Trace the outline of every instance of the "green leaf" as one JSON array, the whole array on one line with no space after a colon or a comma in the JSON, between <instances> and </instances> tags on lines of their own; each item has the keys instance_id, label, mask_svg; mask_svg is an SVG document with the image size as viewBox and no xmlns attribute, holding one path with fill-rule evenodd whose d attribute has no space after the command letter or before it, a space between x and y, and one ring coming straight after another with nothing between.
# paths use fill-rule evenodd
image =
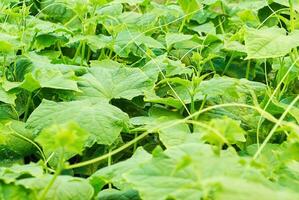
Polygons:
<instances>
[{"instance_id":1,"label":"green leaf","mask_svg":"<svg viewBox=\"0 0 299 200\"><path fill-rule=\"evenodd\" d=\"M240 122L234 120L226 117L222 119L212 119L208 124L212 129L210 130L205 128L201 129L200 128L202 135L203 139L211 144L213 144L221 146L228 143L231 144L236 144L240 142L246 142L246 141L245 137L246 133L240 126Z\"/></svg>"},{"instance_id":2,"label":"green leaf","mask_svg":"<svg viewBox=\"0 0 299 200\"><path fill-rule=\"evenodd\" d=\"M299 194L297 193L286 190L285 191L265 186L256 182L243 180L241 179L232 178L224 177L226 178L219 177L214 180L215 182L215 187L218 187L219 189L215 194L213 198L213 199L218 200L226 200L228 199L233 200L237 200L260 199L269 199L278 200L282 199L287 200L291 200L299 198Z\"/></svg>"},{"instance_id":3,"label":"green leaf","mask_svg":"<svg viewBox=\"0 0 299 200\"><path fill-rule=\"evenodd\" d=\"M154 83L138 68L132 68L120 66L118 63L108 60L97 62L93 62L91 67L88 73L81 77L79 83L79 87L83 92L82 96L90 98L93 97L97 97L103 99L110 100L114 98L123 98L131 100L133 98L140 95L143 95L145 91L150 90L154 87Z\"/></svg>"},{"instance_id":4,"label":"green leaf","mask_svg":"<svg viewBox=\"0 0 299 200\"><path fill-rule=\"evenodd\" d=\"M166 45L167 45L167 49L170 49L173 44L189 40L194 36L190 35L187 35L179 33L167 33L165 37Z\"/></svg>"},{"instance_id":5,"label":"green leaf","mask_svg":"<svg viewBox=\"0 0 299 200\"><path fill-rule=\"evenodd\" d=\"M38 177L43 175L43 171L42 167L36 164L29 164L25 165L14 165L10 167L0 167L0 180L1 180L6 184L12 183L18 180L19 178L24 177Z\"/></svg>"},{"instance_id":6,"label":"green leaf","mask_svg":"<svg viewBox=\"0 0 299 200\"><path fill-rule=\"evenodd\" d=\"M216 35L216 30L215 25L211 22L210 22L200 25L192 27L190 27L190 29L197 32L201 35L203 33L209 34Z\"/></svg>"},{"instance_id":7,"label":"green leaf","mask_svg":"<svg viewBox=\"0 0 299 200\"><path fill-rule=\"evenodd\" d=\"M32 92L40 88L44 88L59 89L66 90L79 91L77 84L75 73L76 72L82 69L82 68L78 66L59 64L52 64L48 58L34 54L30 54L31 59L21 59L19 64L16 69L17 73L18 80L23 82L5 82L5 90L10 90L14 88L22 88Z\"/></svg>"},{"instance_id":8,"label":"green leaf","mask_svg":"<svg viewBox=\"0 0 299 200\"><path fill-rule=\"evenodd\" d=\"M63 155L60 155L65 157L65 159L69 159L68 154L74 155L79 154L81 154L84 149L84 146L88 137L88 134L75 123L71 122L63 124L54 124L42 130L42 131L35 140L41 145L46 154L51 154L52 152L63 153Z\"/></svg>"},{"instance_id":9,"label":"green leaf","mask_svg":"<svg viewBox=\"0 0 299 200\"><path fill-rule=\"evenodd\" d=\"M247 53L247 59L256 59L273 58L285 56L287 54L295 47L299 46L299 31L296 31L287 35L285 30L281 28L272 27L270 28L263 28L259 30L257 29L247 28L245 34L245 45Z\"/></svg>"},{"instance_id":10,"label":"green leaf","mask_svg":"<svg viewBox=\"0 0 299 200\"><path fill-rule=\"evenodd\" d=\"M105 144L110 145L116 140L120 133L126 126L128 122L128 116L117 108L105 102L97 101L95 102L87 100L82 101L62 102L58 103L46 100L44 100L39 107L33 111L29 118L27 122L27 127L36 130L40 130L51 125L64 123L68 121L73 121L77 123L83 129L91 134L88 141L88 145L92 144L96 142L100 144Z\"/></svg>"},{"instance_id":11,"label":"green leaf","mask_svg":"<svg viewBox=\"0 0 299 200\"><path fill-rule=\"evenodd\" d=\"M151 48L164 49L165 47L159 42L153 38L149 36L147 36L142 33L128 30L126 31L119 32L114 42L114 49L117 54L121 56L127 57L136 46L135 45L139 46L144 45L149 48ZM138 46L137 49L138 51Z\"/></svg>"},{"instance_id":12,"label":"green leaf","mask_svg":"<svg viewBox=\"0 0 299 200\"><path fill-rule=\"evenodd\" d=\"M177 123L178 120L183 119L183 118L179 113L170 111L162 108L156 107L154 107L149 110L149 117L136 117L131 119L131 123L134 125L144 125L147 130L153 130L158 132L159 134L159 138L162 142L167 148L173 146L181 144L183 144L190 133L190 130L187 124L183 123L179 123L175 125L170 126L170 125L174 123ZM164 126L169 126L168 128L154 128L157 127L162 127Z\"/></svg>"},{"instance_id":13,"label":"green leaf","mask_svg":"<svg viewBox=\"0 0 299 200\"><path fill-rule=\"evenodd\" d=\"M201 6L198 2L197 0L178 0L178 2L185 14L186 14L189 16L186 18L189 18L193 15L190 15L191 13L195 14L195 11L199 11L201 7Z\"/></svg>"},{"instance_id":14,"label":"green leaf","mask_svg":"<svg viewBox=\"0 0 299 200\"><path fill-rule=\"evenodd\" d=\"M137 4L140 4L146 0L115 0L112 2L117 3L126 3L130 5L131 6L133 6Z\"/></svg>"},{"instance_id":15,"label":"green leaf","mask_svg":"<svg viewBox=\"0 0 299 200\"><path fill-rule=\"evenodd\" d=\"M94 193L93 189L86 179L79 178L68 176L58 176L53 185L48 192L45 198L47 200L53 199L62 200L88 200L92 199ZM36 178L28 178L17 181L16 184L21 185L26 188L34 191L35 192L37 197L39 197L44 188L48 185L51 180L53 176L51 175L47 175L42 177Z\"/></svg>"},{"instance_id":16,"label":"green leaf","mask_svg":"<svg viewBox=\"0 0 299 200\"><path fill-rule=\"evenodd\" d=\"M0 32L0 52L3 53L10 53L12 52L20 47L20 44L17 37L14 36L9 34L3 33Z\"/></svg>"},{"instance_id":17,"label":"green leaf","mask_svg":"<svg viewBox=\"0 0 299 200\"><path fill-rule=\"evenodd\" d=\"M10 122L6 122L0 123L0 157L5 158L10 158L13 156L26 156L32 153L34 149L32 144L22 138L22 137L26 138L30 141L31 140L32 141L34 137L33 133L25 128L25 123L18 121L8 121Z\"/></svg>"},{"instance_id":18,"label":"green leaf","mask_svg":"<svg viewBox=\"0 0 299 200\"><path fill-rule=\"evenodd\" d=\"M0 102L2 102L13 105L15 104L16 95L11 93L6 92L0 84Z\"/></svg>"},{"instance_id":19,"label":"green leaf","mask_svg":"<svg viewBox=\"0 0 299 200\"><path fill-rule=\"evenodd\" d=\"M129 159L104 168L100 169L92 175L89 179L94 188L96 193L100 191L103 187L105 185L109 183L113 183L114 186L120 189L122 189L128 187L122 175L127 172L133 169L140 164L143 163L147 162L151 157L149 153L147 153L144 149L140 148L138 148L132 157Z\"/></svg>"},{"instance_id":20,"label":"green leaf","mask_svg":"<svg viewBox=\"0 0 299 200\"><path fill-rule=\"evenodd\" d=\"M110 46L111 45L112 37L107 36L103 35L76 35L70 39L70 41L65 45L70 46L75 43L82 42L86 42L88 46L89 46L92 51L96 52L96 51Z\"/></svg>"},{"instance_id":21,"label":"green leaf","mask_svg":"<svg viewBox=\"0 0 299 200\"><path fill-rule=\"evenodd\" d=\"M98 195L97 198L101 200L141 200L139 196L137 191L133 190L119 191L120 190L110 189L109 189L101 191Z\"/></svg>"},{"instance_id":22,"label":"green leaf","mask_svg":"<svg viewBox=\"0 0 299 200\"><path fill-rule=\"evenodd\" d=\"M5 200L13 200L11 199L22 200L35 199L33 193L29 190L21 186L17 186L12 184L5 184L0 181L0 199Z\"/></svg>"}]
</instances>

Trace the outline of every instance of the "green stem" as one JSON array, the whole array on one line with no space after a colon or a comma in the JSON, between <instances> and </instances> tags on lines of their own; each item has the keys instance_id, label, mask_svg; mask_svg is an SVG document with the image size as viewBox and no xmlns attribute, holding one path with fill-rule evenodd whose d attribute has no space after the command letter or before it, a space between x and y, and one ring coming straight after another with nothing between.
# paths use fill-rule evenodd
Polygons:
<instances>
[{"instance_id":1,"label":"green stem","mask_svg":"<svg viewBox=\"0 0 299 200\"><path fill-rule=\"evenodd\" d=\"M91 50L92 49L88 48L87 59L87 63L89 63L91 55Z\"/></svg>"},{"instance_id":2,"label":"green stem","mask_svg":"<svg viewBox=\"0 0 299 200\"><path fill-rule=\"evenodd\" d=\"M70 169L77 168L92 164L108 158L120 152L134 144L138 141L140 140L149 134L149 132L144 132L144 133L136 137L136 138L122 146L110 152L109 153L96 158L86 161L67 166L66 169Z\"/></svg>"},{"instance_id":3,"label":"green stem","mask_svg":"<svg viewBox=\"0 0 299 200\"><path fill-rule=\"evenodd\" d=\"M112 162L111 148L110 146L109 149L109 153L110 157L109 155L107 163L108 167L111 166ZM112 187L112 185L110 182L108 185L109 189L113 188Z\"/></svg>"},{"instance_id":4,"label":"green stem","mask_svg":"<svg viewBox=\"0 0 299 200\"><path fill-rule=\"evenodd\" d=\"M62 150L58 165L57 169L54 174L52 178L46 187L43 191L39 199L40 200L44 200L51 187L52 187L55 182L57 178L61 172L63 168L64 158L64 150Z\"/></svg>"},{"instance_id":5,"label":"green stem","mask_svg":"<svg viewBox=\"0 0 299 200\"><path fill-rule=\"evenodd\" d=\"M26 122L27 118L28 118L30 106L32 98L32 93L30 93L27 100L26 105L24 116L23 121Z\"/></svg>"},{"instance_id":6,"label":"green stem","mask_svg":"<svg viewBox=\"0 0 299 200\"><path fill-rule=\"evenodd\" d=\"M134 154L137 148L138 142L138 141L135 143L134 144L133 148L133 152ZM137 132L135 133L134 134L134 138L135 140L138 135Z\"/></svg>"},{"instance_id":7,"label":"green stem","mask_svg":"<svg viewBox=\"0 0 299 200\"><path fill-rule=\"evenodd\" d=\"M207 99L207 95L205 95L203 100L202 101L201 105L199 109L200 112L204 107L206 103ZM199 116L199 115L197 115L196 118L197 121Z\"/></svg>"},{"instance_id":8,"label":"green stem","mask_svg":"<svg viewBox=\"0 0 299 200\"><path fill-rule=\"evenodd\" d=\"M81 57L81 61L80 66L83 66L84 62L85 54L86 47L86 44L87 43L83 42L82 49Z\"/></svg>"},{"instance_id":9,"label":"green stem","mask_svg":"<svg viewBox=\"0 0 299 200\"><path fill-rule=\"evenodd\" d=\"M93 159L67 166L65 169L71 169L78 168L92 164L103 160L120 152L134 144L148 135L158 129L163 129L167 128L172 127L179 124L184 123L188 120L189 120L206 112L216 109L230 107L239 107L246 108L258 111L261 115L263 117L272 122L277 123L278 123L278 120L269 113L262 109L258 107L252 106L247 104L231 103L226 103L228 104L223 104L211 106L198 111L191 115L181 120L177 120L174 122L170 124L159 126L156 127L145 132L138 136L134 139L120 147L110 152L109 153ZM278 124L280 125L283 123L281 122ZM294 125L297 129L298 126ZM292 125L288 123L287 125Z\"/></svg>"},{"instance_id":10,"label":"green stem","mask_svg":"<svg viewBox=\"0 0 299 200\"><path fill-rule=\"evenodd\" d=\"M292 33L295 29L295 14L293 0L289 0L290 12L290 30Z\"/></svg>"},{"instance_id":11,"label":"green stem","mask_svg":"<svg viewBox=\"0 0 299 200\"><path fill-rule=\"evenodd\" d=\"M225 33L222 23L223 23L220 18L220 15L218 18L218 21L220 28L222 34L226 34Z\"/></svg>"},{"instance_id":12,"label":"green stem","mask_svg":"<svg viewBox=\"0 0 299 200\"><path fill-rule=\"evenodd\" d=\"M186 16L183 20L181 25L179 29L179 33L181 33L182 32L184 27L186 23L186 19L187 21Z\"/></svg>"},{"instance_id":13,"label":"green stem","mask_svg":"<svg viewBox=\"0 0 299 200\"><path fill-rule=\"evenodd\" d=\"M61 48L60 42L58 42L57 45L57 47L60 53L60 55L64 64L66 64L66 61Z\"/></svg>"},{"instance_id":14,"label":"green stem","mask_svg":"<svg viewBox=\"0 0 299 200\"><path fill-rule=\"evenodd\" d=\"M250 73L250 69L251 61L249 60L247 64L246 73L246 79L249 79Z\"/></svg>"},{"instance_id":15,"label":"green stem","mask_svg":"<svg viewBox=\"0 0 299 200\"><path fill-rule=\"evenodd\" d=\"M80 43L78 47L72 60L74 62L75 62L80 52L82 45L82 41L80 41Z\"/></svg>"},{"instance_id":16,"label":"green stem","mask_svg":"<svg viewBox=\"0 0 299 200\"><path fill-rule=\"evenodd\" d=\"M299 99L299 94L289 105L279 119L275 124L273 128L272 128L270 132L260 147L255 154L253 158L253 160L256 160L261 153L262 151L265 147L268 142L269 142L273 135L276 131L277 129L281 124L284 119L287 115L291 109Z\"/></svg>"},{"instance_id":17,"label":"green stem","mask_svg":"<svg viewBox=\"0 0 299 200\"><path fill-rule=\"evenodd\" d=\"M295 31L295 23L296 19L295 15L294 4L293 0L289 0L290 12L290 31L293 32ZM298 53L297 48L294 48L293 50L296 57L298 57Z\"/></svg>"},{"instance_id":18,"label":"green stem","mask_svg":"<svg viewBox=\"0 0 299 200\"><path fill-rule=\"evenodd\" d=\"M224 69L222 75L222 76L225 75L226 71L229 69L230 65L234 58L234 54L232 54Z\"/></svg>"}]
</instances>

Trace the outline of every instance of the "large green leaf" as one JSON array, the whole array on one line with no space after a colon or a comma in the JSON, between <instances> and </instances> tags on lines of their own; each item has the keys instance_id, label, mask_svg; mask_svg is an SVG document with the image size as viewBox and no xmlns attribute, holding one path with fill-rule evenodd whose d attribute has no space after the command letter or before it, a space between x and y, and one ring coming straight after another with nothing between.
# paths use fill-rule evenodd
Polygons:
<instances>
[{"instance_id":1,"label":"large green leaf","mask_svg":"<svg viewBox=\"0 0 299 200\"><path fill-rule=\"evenodd\" d=\"M16 69L17 78L18 78L17 82L13 82L5 81L3 87L8 90L15 88L23 88L31 92L37 89L42 88L47 88L68 90L79 91L77 84L75 73L76 72L82 69L78 66L59 64L52 64L48 58L36 55L37 54L31 54L29 59L20 59Z\"/></svg>"},{"instance_id":2,"label":"large green leaf","mask_svg":"<svg viewBox=\"0 0 299 200\"><path fill-rule=\"evenodd\" d=\"M141 164L123 175L127 181L132 184L132 188L136 189L139 192L142 199L155 199L159 200L172 199L199 199L206 196L215 197L215 199L231 199L235 198L246 199L249 195L253 198L264 197L261 199L279 199L279 197L286 197L287 199L298 198L298 194L291 191L287 188L278 187L264 177L260 171L252 165L245 159L241 158L231 149L221 151L219 155L215 154L210 145L197 144L193 142L188 144L181 145L169 148L164 153L156 154L150 161ZM253 191L254 184L258 192L255 194L248 194L248 191ZM236 183L239 183L241 187L238 187Z\"/></svg>"},{"instance_id":3,"label":"large green leaf","mask_svg":"<svg viewBox=\"0 0 299 200\"><path fill-rule=\"evenodd\" d=\"M80 88L83 92L82 96L90 98L91 97L97 97L103 99L110 100L114 98L124 98L130 100L135 97L141 95L146 91L152 89L154 85L150 78L145 75L140 69L120 66L118 63L108 60L97 63L94 62L88 73L81 77L79 84Z\"/></svg>"},{"instance_id":4,"label":"large green leaf","mask_svg":"<svg viewBox=\"0 0 299 200\"><path fill-rule=\"evenodd\" d=\"M128 186L122 175L127 172L133 169L140 164L143 163L147 162L151 157L149 153L147 153L144 149L140 148L138 148L132 157L129 159L104 168L100 169L96 172L89 178L90 182L93 186L96 192L99 192L103 187L104 186L109 183L113 183L114 186L120 189L123 189L128 187Z\"/></svg>"},{"instance_id":5,"label":"large green leaf","mask_svg":"<svg viewBox=\"0 0 299 200\"><path fill-rule=\"evenodd\" d=\"M25 165L14 165L10 167L1 167L0 170L0 179L6 184L12 183L18 180L19 178L24 177L38 177L43 175L43 171L42 167L37 164L29 164Z\"/></svg>"},{"instance_id":6,"label":"large green leaf","mask_svg":"<svg viewBox=\"0 0 299 200\"><path fill-rule=\"evenodd\" d=\"M91 134L89 138L89 144L96 142L100 144L106 144L110 145L114 142L128 121L128 116L117 108L105 102L84 100L82 101L62 102L58 103L46 100L44 100L41 104L30 116L27 122L27 127L36 130L40 130L53 124L58 124L65 123L68 121L73 121L79 124L81 128L82 128Z\"/></svg>"},{"instance_id":7,"label":"large green leaf","mask_svg":"<svg viewBox=\"0 0 299 200\"><path fill-rule=\"evenodd\" d=\"M18 200L22 200L35 199L33 193L29 190L21 186L17 186L12 184L5 184L0 181L0 199L3 200L13 200L11 199Z\"/></svg>"},{"instance_id":8,"label":"large green leaf","mask_svg":"<svg viewBox=\"0 0 299 200\"><path fill-rule=\"evenodd\" d=\"M245 45L247 53L248 54L247 59L254 59L273 58L280 57L284 56L290 52L292 48L299 46L299 32L297 31L286 36L286 31L281 28L272 27L268 28L257 29L247 28L245 34Z\"/></svg>"},{"instance_id":9,"label":"large green leaf","mask_svg":"<svg viewBox=\"0 0 299 200\"><path fill-rule=\"evenodd\" d=\"M94 191L90 184L89 184L87 180L81 178L77 178L69 176L58 176L53 185L49 190L45 198L47 200L55 199L58 200L87 200L92 199ZM46 176L34 178L28 178L20 180L16 182L17 185L21 185L26 188L35 192L37 198L38 197L39 197L44 188L47 186L53 177L54 176L48 175L46 175Z\"/></svg>"}]
</instances>

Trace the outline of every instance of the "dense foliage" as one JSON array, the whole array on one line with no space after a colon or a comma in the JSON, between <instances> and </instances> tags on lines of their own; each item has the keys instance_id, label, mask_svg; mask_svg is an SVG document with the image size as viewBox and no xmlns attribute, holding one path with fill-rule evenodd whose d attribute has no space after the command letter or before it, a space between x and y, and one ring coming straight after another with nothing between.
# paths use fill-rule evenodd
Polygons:
<instances>
[{"instance_id":1,"label":"dense foliage","mask_svg":"<svg viewBox=\"0 0 299 200\"><path fill-rule=\"evenodd\" d=\"M0 0L0 200L86 200L90 199L113 200L171 200L249 200L253 199L290 200L299 199L299 53L299 0L289 0L105 0Z\"/></svg>"}]
</instances>

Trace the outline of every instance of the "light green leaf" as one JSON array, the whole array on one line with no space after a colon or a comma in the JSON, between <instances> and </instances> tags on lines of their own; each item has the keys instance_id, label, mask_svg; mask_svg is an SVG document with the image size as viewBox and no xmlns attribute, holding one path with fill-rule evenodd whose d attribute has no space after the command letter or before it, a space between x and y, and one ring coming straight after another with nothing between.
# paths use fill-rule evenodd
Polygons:
<instances>
[{"instance_id":1,"label":"light green leaf","mask_svg":"<svg viewBox=\"0 0 299 200\"><path fill-rule=\"evenodd\" d=\"M79 66L59 64L52 64L47 57L40 56L33 53L30 55L30 59L26 59L24 58L19 60L20 63L17 66L16 71L19 82L12 82L6 81L3 86L6 90L10 90L16 88L22 88L27 90L31 92L37 89L42 88L47 88L67 90L79 91L76 79L75 72L80 71L85 71Z\"/></svg>"},{"instance_id":2,"label":"light green leaf","mask_svg":"<svg viewBox=\"0 0 299 200\"><path fill-rule=\"evenodd\" d=\"M82 128L91 134L88 141L88 145L92 144L96 142L100 144L105 144L110 145L116 140L123 128L125 128L128 121L128 116L117 108L105 102L98 101L94 102L88 100L82 101L62 102L58 103L46 100L44 100L39 107L33 111L29 118L27 122L27 127L36 130L40 130L53 124L59 124L64 123L68 121L73 121L77 123Z\"/></svg>"},{"instance_id":3,"label":"light green leaf","mask_svg":"<svg viewBox=\"0 0 299 200\"><path fill-rule=\"evenodd\" d=\"M178 0L178 2L184 12L184 13L188 15L187 18L190 18L192 15L189 14L195 14L195 11L199 11L201 7L201 6L198 2L197 0Z\"/></svg>"},{"instance_id":4,"label":"light green leaf","mask_svg":"<svg viewBox=\"0 0 299 200\"><path fill-rule=\"evenodd\" d=\"M127 57L131 52L134 48L134 45L141 46L139 45L144 45L149 48L153 48L164 49L165 47L159 42L153 38L149 36L147 36L142 33L134 31L126 30L128 31L123 31L119 32L114 42L114 49L115 51L118 55Z\"/></svg>"},{"instance_id":5,"label":"light green leaf","mask_svg":"<svg viewBox=\"0 0 299 200\"><path fill-rule=\"evenodd\" d=\"M143 95L145 91L151 90L154 86L154 84L140 69L136 68L132 68L120 66L118 63L108 60L97 63L94 62L88 73L81 77L79 83L79 87L83 92L82 96L90 98L91 97L97 97L108 101L114 98L123 98L131 100L133 98L140 95Z\"/></svg>"},{"instance_id":6,"label":"light green leaf","mask_svg":"<svg viewBox=\"0 0 299 200\"><path fill-rule=\"evenodd\" d=\"M52 199L59 200L88 200L92 199L94 193L93 189L86 179L72 177L70 176L58 176L53 185L48 192L45 198L45 200L54 200ZM37 195L37 197L41 195L41 193L43 190L49 183L52 178L52 175L46 175L46 176L38 178L28 178L20 180L16 182L17 185L21 185L26 188L35 191Z\"/></svg>"},{"instance_id":7,"label":"light green leaf","mask_svg":"<svg viewBox=\"0 0 299 200\"><path fill-rule=\"evenodd\" d=\"M106 47L110 47L108 46L111 45L112 37L103 35L75 35L75 36L70 39L70 40L66 45L70 46L75 43L82 42L86 42L88 46L89 46L92 51L96 52L96 51Z\"/></svg>"},{"instance_id":8,"label":"light green leaf","mask_svg":"<svg viewBox=\"0 0 299 200\"><path fill-rule=\"evenodd\" d=\"M54 152L61 154L63 154L59 156L64 156L64 159L68 159L69 157L77 154L81 154L84 149L84 146L88 137L88 134L75 123L71 122L67 122L69 123L59 124L54 124L42 130L42 131L35 140L41 145L47 156Z\"/></svg>"},{"instance_id":9,"label":"light green leaf","mask_svg":"<svg viewBox=\"0 0 299 200\"><path fill-rule=\"evenodd\" d=\"M194 36L190 35L187 35L179 33L167 33L165 37L166 45L167 45L167 49L171 48L171 47L173 44L189 40Z\"/></svg>"},{"instance_id":10,"label":"light green leaf","mask_svg":"<svg viewBox=\"0 0 299 200\"><path fill-rule=\"evenodd\" d=\"M190 27L190 29L197 32L201 35L203 33L209 34L216 35L216 30L215 25L211 22L210 22L200 25L192 27Z\"/></svg>"},{"instance_id":11,"label":"light green leaf","mask_svg":"<svg viewBox=\"0 0 299 200\"><path fill-rule=\"evenodd\" d=\"M281 28L272 27L270 28L264 28L259 30L257 29L247 28L245 34L245 45L247 53L247 59L256 59L273 58L280 57L284 56L290 52L292 48L299 46L299 31L294 32L287 35L285 30Z\"/></svg>"},{"instance_id":12,"label":"light green leaf","mask_svg":"<svg viewBox=\"0 0 299 200\"><path fill-rule=\"evenodd\" d=\"M11 93L6 92L1 85L0 83L0 102L2 102L13 105L15 104L16 95Z\"/></svg>"},{"instance_id":13,"label":"light green leaf","mask_svg":"<svg viewBox=\"0 0 299 200\"><path fill-rule=\"evenodd\" d=\"M11 121L4 123L0 123L0 157L5 158L9 158L13 156L24 156L28 155L33 152L34 149L32 144L27 141L26 141L18 136L20 135L23 137L27 138L29 140L33 140L34 136L32 132L29 130L25 129L25 123L18 121Z\"/></svg>"},{"instance_id":14,"label":"light green leaf","mask_svg":"<svg viewBox=\"0 0 299 200\"><path fill-rule=\"evenodd\" d=\"M14 165L10 167L0 167L0 180L4 181L5 184L7 184L15 182L18 178L23 177L39 177L43 175L43 168L37 164L28 164L26 165Z\"/></svg>"},{"instance_id":15,"label":"light green leaf","mask_svg":"<svg viewBox=\"0 0 299 200\"><path fill-rule=\"evenodd\" d=\"M270 187L268 187L257 182L249 181L243 180L245 179L240 179L225 177L218 177L220 178L215 178L214 182L215 186L219 188L217 192L215 192L213 199L218 200L237 200L260 199L265 199L282 200L280 199L289 200L299 199L299 194L286 190L275 189Z\"/></svg>"},{"instance_id":16,"label":"light green leaf","mask_svg":"<svg viewBox=\"0 0 299 200\"><path fill-rule=\"evenodd\" d=\"M119 191L120 190L111 189L108 189L101 191L97 197L101 200L113 200L111 199L120 200L141 200L139 196L137 191L133 190Z\"/></svg>"},{"instance_id":17,"label":"light green leaf","mask_svg":"<svg viewBox=\"0 0 299 200\"><path fill-rule=\"evenodd\" d=\"M129 187L128 186L122 175L123 174L133 169L140 164L143 163L147 162L151 157L149 153L147 153L144 149L140 148L138 148L134 154L130 159L120 162L117 163L111 166L100 169L96 172L89 178L90 182L94 187L96 192L99 192L103 187L105 185L109 183L113 183L114 186L120 189L125 189L123 188Z\"/></svg>"},{"instance_id":18,"label":"light green leaf","mask_svg":"<svg viewBox=\"0 0 299 200\"><path fill-rule=\"evenodd\" d=\"M12 184L5 184L0 181L0 199L3 200L22 200L35 199L33 193L29 190L21 186L17 186Z\"/></svg>"},{"instance_id":19,"label":"light green leaf","mask_svg":"<svg viewBox=\"0 0 299 200\"><path fill-rule=\"evenodd\" d=\"M3 53L10 53L19 48L20 46L20 44L17 37L13 36L9 34L3 33L0 32L0 52Z\"/></svg>"},{"instance_id":20,"label":"light green leaf","mask_svg":"<svg viewBox=\"0 0 299 200\"><path fill-rule=\"evenodd\" d=\"M137 4L140 4L146 0L114 0L113 3L126 3L130 5L131 6L133 6Z\"/></svg>"},{"instance_id":21,"label":"light green leaf","mask_svg":"<svg viewBox=\"0 0 299 200\"><path fill-rule=\"evenodd\" d=\"M204 128L200 129L202 134L203 139L211 144L213 144L221 146L228 143L231 144L236 144L240 142L244 142L246 141L245 137L246 133L240 126L240 122L234 120L226 117L222 119L213 119L207 124L212 128L211 130Z\"/></svg>"},{"instance_id":22,"label":"light green leaf","mask_svg":"<svg viewBox=\"0 0 299 200\"><path fill-rule=\"evenodd\" d=\"M135 125L145 125L146 130L150 130L156 127L171 126L168 128L153 129L159 133L159 137L163 144L167 147L175 146L176 145L183 144L190 133L190 130L187 124L183 123L180 123L175 125L169 126L172 124L183 118L179 113L170 111L162 108L156 107L154 107L149 110L149 116L147 117L136 117L131 119L131 123Z\"/></svg>"}]
</instances>

